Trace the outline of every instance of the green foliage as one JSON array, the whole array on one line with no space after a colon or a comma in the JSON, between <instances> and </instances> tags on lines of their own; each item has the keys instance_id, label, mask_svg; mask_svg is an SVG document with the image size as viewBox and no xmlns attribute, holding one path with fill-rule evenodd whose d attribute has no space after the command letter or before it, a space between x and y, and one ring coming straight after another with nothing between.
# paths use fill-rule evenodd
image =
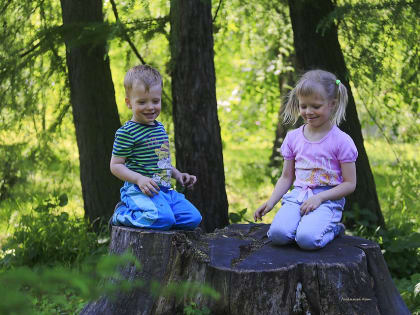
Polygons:
<instances>
[{"instance_id":1,"label":"green foliage","mask_svg":"<svg viewBox=\"0 0 420 315\"><path fill-rule=\"evenodd\" d=\"M408 278L415 273L420 273L420 233L414 231L414 223L406 222L396 226L387 226L387 229L378 228L373 234L365 230L361 229L355 233L358 235L370 239L378 243L381 247L383 255L393 278Z\"/></svg>"},{"instance_id":2,"label":"green foliage","mask_svg":"<svg viewBox=\"0 0 420 315\"><path fill-rule=\"evenodd\" d=\"M237 144L247 142L254 137L259 137L260 141L266 141L272 138L277 120L277 115L281 100L291 83L289 77L293 72L293 53L292 30L288 15L288 8L283 3L266 1L250 1L236 0L223 3L214 26L217 31L214 35L215 47L215 63L217 79L217 90L220 122L222 127L222 137L225 142Z\"/></svg>"},{"instance_id":3,"label":"green foliage","mask_svg":"<svg viewBox=\"0 0 420 315\"><path fill-rule=\"evenodd\" d=\"M378 241L383 249L383 254L392 275L396 278L406 278L415 273L420 273L420 233L413 232L412 225L406 224L398 227L389 229L385 232L379 234L380 236Z\"/></svg>"},{"instance_id":4,"label":"green foliage","mask_svg":"<svg viewBox=\"0 0 420 315\"><path fill-rule=\"evenodd\" d=\"M79 313L86 303L97 299L101 296L106 296L112 299L118 294L130 291L140 287L146 287L154 294L167 297L174 297L179 300L190 299L198 295L206 296L217 300L221 295L209 287L200 283L187 282L181 283L171 283L163 287L156 282L148 284L140 280L125 279L120 271L126 268L134 268L140 271L140 264L133 255L128 252L120 256L112 255L104 255L97 260L91 258L82 263L79 268L65 268L61 267L47 268L43 267L32 269L25 267L20 267L0 272L0 293L3 298L0 308L0 314L26 314ZM199 309L194 303L190 303L185 309L186 314L209 314L208 308Z\"/></svg>"},{"instance_id":5,"label":"green foliage","mask_svg":"<svg viewBox=\"0 0 420 315\"><path fill-rule=\"evenodd\" d=\"M344 222L348 221L352 222L357 226L357 230L359 234L363 233L366 231L371 232L377 229L377 216L368 209L364 208L361 209L356 202L351 210L352 211L344 212L343 216L344 218Z\"/></svg>"},{"instance_id":6,"label":"green foliage","mask_svg":"<svg viewBox=\"0 0 420 315\"><path fill-rule=\"evenodd\" d=\"M211 313L209 309L207 307L199 308L196 303L192 302L189 305L184 308L184 315L210 315Z\"/></svg>"},{"instance_id":7,"label":"green foliage","mask_svg":"<svg viewBox=\"0 0 420 315\"><path fill-rule=\"evenodd\" d=\"M61 267L48 268L44 267L32 270L27 267L14 268L0 273L0 293L3 298L0 307L0 314L46 314L67 312L72 313L79 313L87 301L96 299L103 295L113 296L117 293L129 291L134 288L143 286L142 281L124 280L118 270L129 263L139 269L141 267L133 255L127 253L121 256L102 256L97 263L87 261L78 269L69 269ZM114 281L109 281L110 277Z\"/></svg>"},{"instance_id":8,"label":"green foliage","mask_svg":"<svg viewBox=\"0 0 420 315\"><path fill-rule=\"evenodd\" d=\"M235 223L246 222L250 223L252 222L246 219L245 220L245 215L247 211L247 208L243 209L238 212L230 212L229 215L229 219L230 223Z\"/></svg>"},{"instance_id":9,"label":"green foliage","mask_svg":"<svg viewBox=\"0 0 420 315\"><path fill-rule=\"evenodd\" d=\"M11 197L11 191L14 186L18 184L25 184L26 178L25 169L22 168L22 151L26 145L22 144L12 144L10 145L0 145L0 154L3 158L3 163L0 164L0 202L7 199Z\"/></svg>"},{"instance_id":10,"label":"green foliage","mask_svg":"<svg viewBox=\"0 0 420 315\"><path fill-rule=\"evenodd\" d=\"M32 266L39 264L62 264L69 265L76 262L80 262L86 257L94 254L103 251L103 245L99 244L98 237L92 230L91 226L84 218L71 218L68 213L59 210L68 203L66 193L61 195L53 195L49 198L43 201L30 212L22 216L14 232L2 249L6 254L1 263L7 266L19 266L21 265Z\"/></svg>"},{"instance_id":11,"label":"green foliage","mask_svg":"<svg viewBox=\"0 0 420 315\"><path fill-rule=\"evenodd\" d=\"M401 140L407 142L417 142L420 136L420 130L418 122L419 106L419 74L418 70L420 59L418 58L419 44L418 36L420 28L418 21L420 9L418 1L408 0L366 1L343 0L338 2L336 9L327 17L319 27L321 31L331 23L338 23L339 29L340 41L353 86L352 87L362 124L365 128L370 126L370 131L390 139Z\"/></svg>"},{"instance_id":12,"label":"green foliage","mask_svg":"<svg viewBox=\"0 0 420 315\"><path fill-rule=\"evenodd\" d=\"M375 141L374 146L367 140L366 145L371 154L371 160L374 167L374 172L378 193L386 223L386 229L378 228L374 223L374 218L368 210L355 208L350 212L344 212L345 216L354 220L358 227L354 232L355 234L372 240L380 244L389 269L394 278L409 278L412 274L420 273L420 224L418 220L418 199L420 184L419 176L420 166L414 154L412 158L405 158L411 155L412 148L406 145L395 148L401 160L395 163L393 153L384 154L384 142Z\"/></svg>"},{"instance_id":13,"label":"green foliage","mask_svg":"<svg viewBox=\"0 0 420 315\"><path fill-rule=\"evenodd\" d=\"M405 302L408 308L411 310L412 314L416 315L420 314L420 274L418 273L412 275L409 279L396 279L395 282L398 289L401 293L401 295Z\"/></svg>"}]
</instances>

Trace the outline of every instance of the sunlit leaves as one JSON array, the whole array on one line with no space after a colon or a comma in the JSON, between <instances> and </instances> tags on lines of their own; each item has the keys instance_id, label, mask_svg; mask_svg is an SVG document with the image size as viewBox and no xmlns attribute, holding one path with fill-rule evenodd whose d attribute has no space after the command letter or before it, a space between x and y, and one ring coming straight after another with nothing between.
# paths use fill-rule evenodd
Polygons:
<instances>
[{"instance_id":1,"label":"sunlit leaves","mask_svg":"<svg viewBox=\"0 0 420 315\"><path fill-rule=\"evenodd\" d=\"M346 63L350 73L360 118L363 126L371 124L380 124L380 129L384 130L383 136L401 141L415 141L420 137L419 118L419 75L417 70L420 65L420 61L418 57L420 27L417 21L420 9L419 1L403 0L375 1L352 1L344 0L337 3L337 9L328 16L319 27L320 32L331 23L335 23L339 25L341 45L346 58Z\"/></svg>"}]
</instances>

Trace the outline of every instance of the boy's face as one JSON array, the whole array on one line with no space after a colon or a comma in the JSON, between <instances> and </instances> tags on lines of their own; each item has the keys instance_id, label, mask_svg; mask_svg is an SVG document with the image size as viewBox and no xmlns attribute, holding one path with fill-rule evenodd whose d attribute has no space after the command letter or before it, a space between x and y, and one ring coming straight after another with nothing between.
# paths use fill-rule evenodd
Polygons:
<instances>
[{"instance_id":1,"label":"boy's face","mask_svg":"<svg viewBox=\"0 0 420 315\"><path fill-rule=\"evenodd\" d=\"M162 89L160 85L158 84L150 86L149 91L146 91L144 84L135 81L131 90L128 95L125 99L127 106L133 111L132 121L134 121L142 124L153 125L155 120L161 112L161 99Z\"/></svg>"}]
</instances>

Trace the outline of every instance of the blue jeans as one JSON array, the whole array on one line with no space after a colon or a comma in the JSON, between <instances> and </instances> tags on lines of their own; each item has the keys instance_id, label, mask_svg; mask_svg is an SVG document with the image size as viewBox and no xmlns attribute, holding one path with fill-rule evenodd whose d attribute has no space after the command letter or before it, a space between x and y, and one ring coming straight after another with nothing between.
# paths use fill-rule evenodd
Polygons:
<instances>
[{"instance_id":1,"label":"blue jeans","mask_svg":"<svg viewBox=\"0 0 420 315\"><path fill-rule=\"evenodd\" d=\"M272 243L282 245L295 242L303 249L312 250L322 248L335 238L334 230L335 226L340 222L345 202L344 198L332 201L330 200L323 202L318 208L303 216L300 213L300 206L306 198L302 201L297 200L302 191L301 187L295 187L292 191L284 195L282 199L282 206L275 216L267 234ZM333 188L328 186L314 188L312 191L314 195L325 190Z\"/></svg>"},{"instance_id":2,"label":"blue jeans","mask_svg":"<svg viewBox=\"0 0 420 315\"><path fill-rule=\"evenodd\" d=\"M192 230L196 228L200 223L202 219L201 215L194 205L187 200L184 195L174 190L161 187L159 193L151 197L143 194L137 185L131 183L125 182L120 191L122 203L118 206L113 215L112 220L112 225L119 225L131 227L156 229L161 230L177 229Z\"/></svg>"}]
</instances>

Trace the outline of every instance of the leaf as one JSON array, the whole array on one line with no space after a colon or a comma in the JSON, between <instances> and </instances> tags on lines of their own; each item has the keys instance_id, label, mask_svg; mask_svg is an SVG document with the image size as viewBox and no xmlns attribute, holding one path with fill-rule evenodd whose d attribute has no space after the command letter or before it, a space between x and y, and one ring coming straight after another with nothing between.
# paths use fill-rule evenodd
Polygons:
<instances>
[{"instance_id":1,"label":"leaf","mask_svg":"<svg viewBox=\"0 0 420 315\"><path fill-rule=\"evenodd\" d=\"M60 215L60 221L63 222L68 221L69 219L69 214L66 212L62 212Z\"/></svg>"},{"instance_id":2,"label":"leaf","mask_svg":"<svg viewBox=\"0 0 420 315\"><path fill-rule=\"evenodd\" d=\"M232 223L237 223L241 221L241 216L236 213L229 213L229 218Z\"/></svg>"},{"instance_id":3,"label":"leaf","mask_svg":"<svg viewBox=\"0 0 420 315\"><path fill-rule=\"evenodd\" d=\"M67 194L63 194L59 196L59 206L62 207L68 204L68 198Z\"/></svg>"},{"instance_id":4,"label":"leaf","mask_svg":"<svg viewBox=\"0 0 420 315\"><path fill-rule=\"evenodd\" d=\"M408 249L412 249L414 250L420 248L420 233L414 233L403 239L396 239L391 241L391 243L387 249L388 250L392 252L401 252L404 250Z\"/></svg>"},{"instance_id":5,"label":"leaf","mask_svg":"<svg viewBox=\"0 0 420 315\"><path fill-rule=\"evenodd\" d=\"M247 208L242 209L244 210L239 211L239 213L241 216L241 217L247 212Z\"/></svg>"},{"instance_id":6,"label":"leaf","mask_svg":"<svg viewBox=\"0 0 420 315\"><path fill-rule=\"evenodd\" d=\"M34 211L35 211L39 213L45 213L49 211L49 206L47 205L40 205L36 207L35 206Z\"/></svg>"}]
</instances>

